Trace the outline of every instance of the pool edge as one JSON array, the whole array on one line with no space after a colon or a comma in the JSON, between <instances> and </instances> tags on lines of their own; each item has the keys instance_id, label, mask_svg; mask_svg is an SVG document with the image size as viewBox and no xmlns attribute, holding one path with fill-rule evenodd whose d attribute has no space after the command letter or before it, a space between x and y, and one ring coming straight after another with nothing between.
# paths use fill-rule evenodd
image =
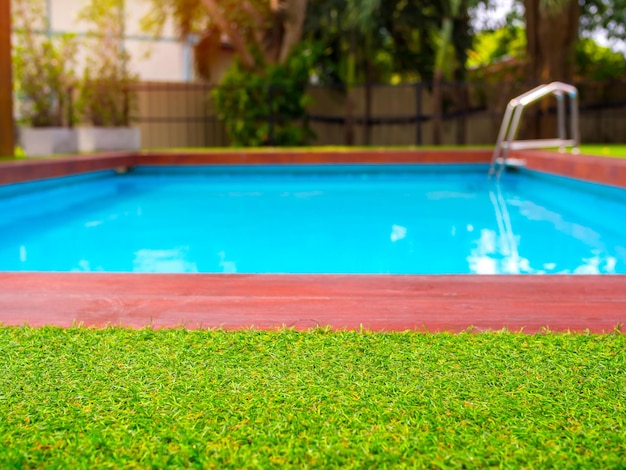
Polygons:
<instances>
[{"instance_id":1,"label":"pool edge","mask_svg":"<svg viewBox=\"0 0 626 470\"><path fill-rule=\"evenodd\" d=\"M44 273L0 273L0 323L7 325L103 326L108 325L170 327L210 327L239 328L243 327L274 328L284 326L301 329L330 325L336 328L366 328L374 330L462 331L472 327L476 331L507 329L532 333L546 330L610 332L626 321L626 276L418 276L248 275L183 275ZM414 163L489 163L492 151L468 149L460 151L442 150L369 150L326 152L302 151L256 151L236 150L225 152L121 153L60 158L23 160L0 163L0 184L30 181L142 165L253 164ZM528 169L626 188L626 161L611 158L570 155L562 156L553 152L523 151L514 156L526 159Z\"/></svg>"},{"instance_id":2,"label":"pool edge","mask_svg":"<svg viewBox=\"0 0 626 470\"><path fill-rule=\"evenodd\" d=\"M198 152L124 152L39 159L24 159L5 162L0 162L0 185L73 175L104 170L120 170L139 165L246 165L279 164L456 164L486 164L491 161L492 151L488 149L440 150L379 150L329 151L316 152L312 150L255 150L235 149L226 151ZM552 151L526 150L512 152L511 156L526 161L526 169L619 187L626 188L626 159L584 155L564 154Z\"/></svg>"},{"instance_id":3,"label":"pool edge","mask_svg":"<svg viewBox=\"0 0 626 470\"><path fill-rule=\"evenodd\" d=\"M247 328L270 329L285 327L301 330L329 326L338 329L365 329L375 331L459 332L469 330L477 332L507 329L514 332L536 333L545 331L607 333L618 330L626 319L626 276L577 276L363 275L126 274L96 273L3 273L0 278L0 323L6 326L17 325L70 327L76 325L87 327L121 326L135 328Z\"/></svg>"}]
</instances>

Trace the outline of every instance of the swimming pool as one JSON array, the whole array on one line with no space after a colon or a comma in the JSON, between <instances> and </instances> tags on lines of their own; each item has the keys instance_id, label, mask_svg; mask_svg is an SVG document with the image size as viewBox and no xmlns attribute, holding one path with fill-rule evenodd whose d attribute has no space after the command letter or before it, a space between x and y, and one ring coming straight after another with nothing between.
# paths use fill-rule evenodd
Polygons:
<instances>
[{"instance_id":1,"label":"swimming pool","mask_svg":"<svg viewBox=\"0 0 626 470\"><path fill-rule=\"evenodd\" d=\"M138 167L126 175L103 172L36 183L0 187L0 271L54 271L255 273L480 274L626 273L626 190L573 182L564 178L547 178L531 172L505 175L499 184L487 179L485 165L286 165L280 166Z\"/></svg>"}]
</instances>

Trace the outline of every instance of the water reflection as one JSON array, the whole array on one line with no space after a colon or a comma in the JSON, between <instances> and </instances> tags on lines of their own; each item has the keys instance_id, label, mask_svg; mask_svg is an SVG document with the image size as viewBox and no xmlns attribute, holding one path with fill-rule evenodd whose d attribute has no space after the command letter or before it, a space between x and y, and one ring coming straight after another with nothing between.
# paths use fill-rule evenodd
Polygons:
<instances>
[{"instance_id":1,"label":"water reflection","mask_svg":"<svg viewBox=\"0 0 626 470\"><path fill-rule=\"evenodd\" d=\"M481 229L479 238L468 259L471 272L479 274L518 274L530 270L529 261L521 257L518 250L518 240L513 231L510 215L499 185L495 185L495 189L489 190L489 196L494 212L498 232L487 229Z\"/></svg>"},{"instance_id":2,"label":"water reflection","mask_svg":"<svg viewBox=\"0 0 626 470\"><path fill-rule=\"evenodd\" d=\"M498 234L495 231L487 229L480 229L480 236L475 242L475 246L471 249L471 253L467 258L471 272L477 274L511 274L530 273L532 270L530 266L529 260L519 255L517 248L517 239L512 232L506 232Z\"/></svg>"},{"instance_id":3,"label":"water reflection","mask_svg":"<svg viewBox=\"0 0 626 470\"><path fill-rule=\"evenodd\" d=\"M583 259L584 263L574 270L574 274L598 274L602 273L615 274L615 267L617 260L615 257L596 251L593 256Z\"/></svg>"},{"instance_id":4,"label":"water reflection","mask_svg":"<svg viewBox=\"0 0 626 470\"><path fill-rule=\"evenodd\" d=\"M405 238L407 234L407 228L403 226L393 224L392 227L390 238L391 242L395 242L401 240Z\"/></svg>"},{"instance_id":5,"label":"water reflection","mask_svg":"<svg viewBox=\"0 0 626 470\"><path fill-rule=\"evenodd\" d=\"M497 230L486 228L480 229L479 238L474 241L467 260L471 272L478 274L586 274L615 273L619 259L605 251L600 235L592 229L578 223L564 219L562 215L551 211L530 201L514 201L513 205L508 204L501 192L500 187L496 185L495 189L489 191L489 196L493 209ZM526 243L528 258L520 255L520 236L515 233L510 212L512 207L518 210L516 222L520 224L519 230L531 241ZM533 239L533 233L546 233L533 224L548 223L557 231L550 239L540 240ZM583 256L577 261L572 262L573 253L578 251L585 246L587 256ZM535 266L531 265L529 258L534 260Z\"/></svg>"},{"instance_id":6,"label":"water reflection","mask_svg":"<svg viewBox=\"0 0 626 470\"><path fill-rule=\"evenodd\" d=\"M232 274L237 272L237 267L234 261L227 260L226 253L225 251L218 252L219 261L219 265L223 273L228 273Z\"/></svg>"},{"instance_id":7,"label":"water reflection","mask_svg":"<svg viewBox=\"0 0 626 470\"><path fill-rule=\"evenodd\" d=\"M162 273L183 273L198 272L196 263L187 259L189 247L179 247L171 249L140 249L134 253L133 268L133 272Z\"/></svg>"}]
</instances>

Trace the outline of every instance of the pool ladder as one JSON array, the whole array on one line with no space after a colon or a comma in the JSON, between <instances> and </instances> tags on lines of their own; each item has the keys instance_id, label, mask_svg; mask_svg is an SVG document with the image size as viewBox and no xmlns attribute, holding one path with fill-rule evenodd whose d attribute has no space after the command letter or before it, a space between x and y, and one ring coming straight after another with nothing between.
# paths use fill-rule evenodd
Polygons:
<instances>
[{"instance_id":1,"label":"pool ladder","mask_svg":"<svg viewBox=\"0 0 626 470\"><path fill-rule=\"evenodd\" d=\"M524 162L517 160L509 159L509 152L513 150L552 147L559 147L560 152L564 152L566 146L572 146L572 153L578 153L578 147L580 143L579 129L578 92L574 86L560 82L554 82L541 85L509 101L501 125L488 176L496 175L498 179L502 171L506 166L521 166ZM553 139L516 140L519 125L525 107L551 94L555 95L557 102L558 137ZM566 138L565 94L569 95L570 111L570 139Z\"/></svg>"}]
</instances>

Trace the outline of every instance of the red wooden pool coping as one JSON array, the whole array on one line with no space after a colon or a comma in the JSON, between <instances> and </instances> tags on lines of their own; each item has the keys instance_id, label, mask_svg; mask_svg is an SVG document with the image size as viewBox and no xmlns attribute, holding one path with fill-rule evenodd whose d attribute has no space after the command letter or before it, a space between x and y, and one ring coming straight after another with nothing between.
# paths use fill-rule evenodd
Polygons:
<instances>
[{"instance_id":1,"label":"red wooden pool coping","mask_svg":"<svg viewBox=\"0 0 626 470\"><path fill-rule=\"evenodd\" d=\"M626 321L626 276L406 276L384 275L256 275L48 273L0 273L0 322L6 325L53 325L68 327L76 324L91 326L121 325L130 327L243 328L253 327L264 329L286 326L301 329L330 325L337 329L404 330L456 332L472 328L476 331L507 329L532 333L547 329L555 331L571 331L610 332Z\"/></svg>"},{"instance_id":2,"label":"red wooden pool coping","mask_svg":"<svg viewBox=\"0 0 626 470\"><path fill-rule=\"evenodd\" d=\"M272 328L284 326L300 329L329 325L335 328L364 328L375 330L461 331L472 327L476 331L507 329L531 333L543 330L609 332L626 322L626 276L405 276L383 275L259 275L155 274L39 273L0 273L0 323L7 325L54 325L66 327L76 324L99 327L107 325L204 328ZM341 163L487 163L492 155L489 150L445 151L364 151L346 152L272 151L258 152L109 154L96 156L19 161L0 164L0 184L26 181L143 164L183 165L188 164ZM608 158L565 155L535 151L517 153L531 169L626 187L626 161Z\"/></svg>"},{"instance_id":3,"label":"red wooden pool coping","mask_svg":"<svg viewBox=\"0 0 626 470\"><path fill-rule=\"evenodd\" d=\"M466 164L489 163L493 152L488 149L444 150L371 150L340 151L270 150L263 151L237 150L206 152L152 152L130 153L126 152L44 159L31 159L0 162L0 185L120 168L142 165L199 165L310 164L336 164L340 163L387 164L413 163L430 164ZM511 156L525 160L528 169L626 188L626 159L581 155L564 154L538 150L512 152Z\"/></svg>"}]
</instances>

